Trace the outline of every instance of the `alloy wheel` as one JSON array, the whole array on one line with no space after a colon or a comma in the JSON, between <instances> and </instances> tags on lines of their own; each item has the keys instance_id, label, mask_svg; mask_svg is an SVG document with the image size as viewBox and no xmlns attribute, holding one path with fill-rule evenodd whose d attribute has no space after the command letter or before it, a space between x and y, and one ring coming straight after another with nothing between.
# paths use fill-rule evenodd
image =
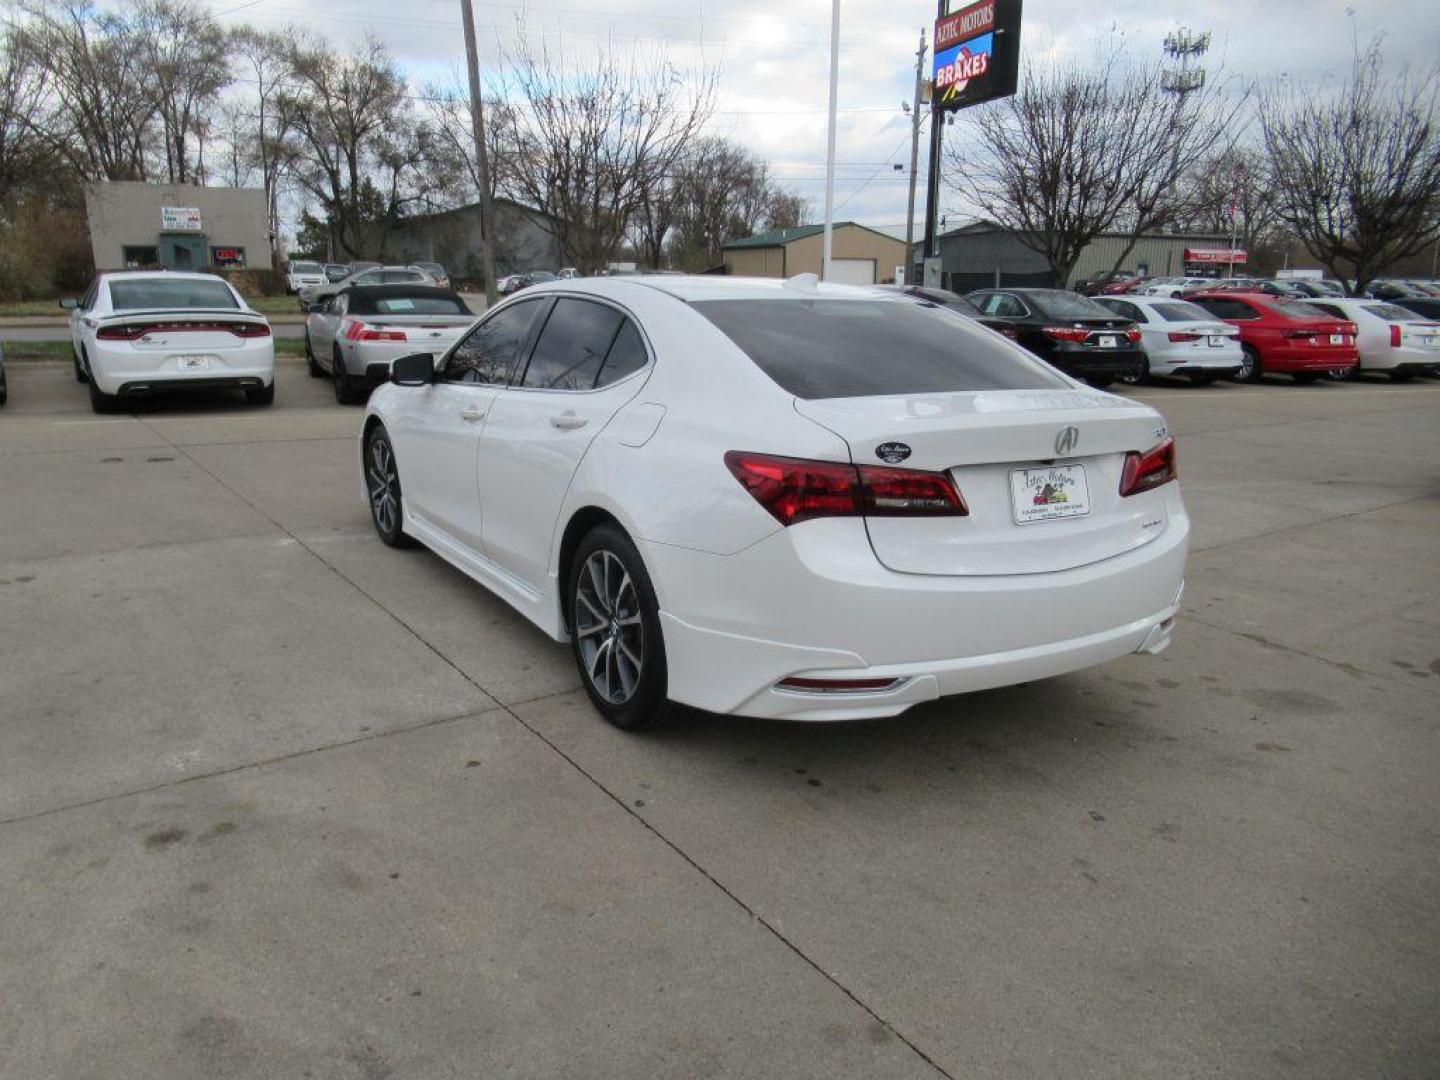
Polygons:
<instances>
[{"instance_id":1,"label":"alloy wheel","mask_svg":"<svg viewBox=\"0 0 1440 1080\"><path fill-rule=\"evenodd\" d=\"M387 439L378 437L371 440L369 460L366 471L367 483L372 511L377 526L383 534L391 535L398 529L400 506L400 494L398 477L393 453Z\"/></svg>"},{"instance_id":2,"label":"alloy wheel","mask_svg":"<svg viewBox=\"0 0 1440 1080\"><path fill-rule=\"evenodd\" d=\"M623 705L634 695L641 679L644 661L644 636L639 597L634 582L621 559L610 550L600 549L591 553L580 572L574 598L573 625L584 670L594 690L608 703Z\"/></svg>"}]
</instances>

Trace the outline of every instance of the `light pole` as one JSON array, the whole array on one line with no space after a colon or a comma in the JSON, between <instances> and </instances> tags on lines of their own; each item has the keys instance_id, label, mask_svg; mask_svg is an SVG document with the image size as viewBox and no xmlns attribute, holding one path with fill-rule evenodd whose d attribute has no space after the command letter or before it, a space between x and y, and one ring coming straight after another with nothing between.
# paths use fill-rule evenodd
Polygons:
<instances>
[{"instance_id":1,"label":"light pole","mask_svg":"<svg viewBox=\"0 0 1440 1080\"><path fill-rule=\"evenodd\" d=\"M833 237L834 187L837 112L840 11L840 0L832 0L831 43L825 205L822 274L822 280L829 281L831 276Z\"/></svg>"},{"instance_id":2,"label":"light pole","mask_svg":"<svg viewBox=\"0 0 1440 1080\"><path fill-rule=\"evenodd\" d=\"M923 69L926 46L925 28L921 27L919 45L916 57L916 74L913 109L902 105L911 114L912 140L909 173L909 186L906 229L906 249L905 283L910 284L914 266L913 241L915 200L916 194L919 138L922 119L920 110L924 84Z\"/></svg>"},{"instance_id":3,"label":"light pole","mask_svg":"<svg viewBox=\"0 0 1440 1080\"><path fill-rule=\"evenodd\" d=\"M495 229L490 184L488 157L484 133L483 104L479 79L478 56L471 0L460 0L466 49L473 138L475 142L481 218L482 272L484 276L487 306L494 306L498 297L496 286L493 241Z\"/></svg>"}]
</instances>

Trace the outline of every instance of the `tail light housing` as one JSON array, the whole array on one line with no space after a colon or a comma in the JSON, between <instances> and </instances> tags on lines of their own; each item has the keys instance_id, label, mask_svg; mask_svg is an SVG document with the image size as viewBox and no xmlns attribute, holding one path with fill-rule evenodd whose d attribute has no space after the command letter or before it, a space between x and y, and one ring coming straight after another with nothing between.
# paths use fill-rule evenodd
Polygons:
<instances>
[{"instance_id":1,"label":"tail light housing","mask_svg":"<svg viewBox=\"0 0 1440 1080\"><path fill-rule=\"evenodd\" d=\"M1072 327L1044 327L1041 332L1052 339L1058 341L1081 342L1087 339L1090 331L1084 328Z\"/></svg>"},{"instance_id":2,"label":"tail light housing","mask_svg":"<svg viewBox=\"0 0 1440 1080\"><path fill-rule=\"evenodd\" d=\"M408 340L406 332L397 330L380 329L368 326L362 321L346 319L342 327L342 336L348 341L404 341Z\"/></svg>"},{"instance_id":3,"label":"tail light housing","mask_svg":"<svg viewBox=\"0 0 1440 1080\"><path fill-rule=\"evenodd\" d=\"M1141 331L1135 326L1131 326L1125 330L1125 336L1130 343L1136 343L1140 341L1142 336Z\"/></svg>"},{"instance_id":4,"label":"tail light housing","mask_svg":"<svg viewBox=\"0 0 1440 1080\"><path fill-rule=\"evenodd\" d=\"M113 324L100 327L96 333L97 339L108 341L136 341L151 333L229 333L241 338L251 339L271 336L271 329L266 322L152 322L143 323Z\"/></svg>"},{"instance_id":5,"label":"tail light housing","mask_svg":"<svg viewBox=\"0 0 1440 1080\"><path fill-rule=\"evenodd\" d=\"M1392 323L1389 328L1390 332L1389 342L1391 347L1399 347L1401 344L1401 328L1399 324Z\"/></svg>"},{"instance_id":6,"label":"tail light housing","mask_svg":"<svg viewBox=\"0 0 1440 1080\"><path fill-rule=\"evenodd\" d=\"M947 474L918 470L808 460L731 450L723 458L728 469L759 504L784 527L822 517L885 516L967 516L968 507Z\"/></svg>"},{"instance_id":7,"label":"tail light housing","mask_svg":"<svg viewBox=\"0 0 1440 1080\"><path fill-rule=\"evenodd\" d=\"M1313 329L1290 329L1281 331L1281 336L1286 339L1295 340L1312 339L1316 337L1319 332Z\"/></svg>"},{"instance_id":8,"label":"tail light housing","mask_svg":"<svg viewBox=\"0 0 1440 1080\"><path fill-rule=\"evenodd\" d=\"M1154 489L1178 478L1174 437L1169 437L1145 453L1133 452L1126 453L1119 490L1120 496L1127 496Z\"/></svg>"},{"instance_id":9,"label":"tail light housing","mask_svg":"<svg viewBox=\"0 0 1440 1080\"><path fill-rule=\"evenodd\" d=\"M1192 342L1200 340L1204 336L1196 332L1178 331L1173 331L1168 333L1168 340L1175 343Z\"/></svg>"}]
</instances>

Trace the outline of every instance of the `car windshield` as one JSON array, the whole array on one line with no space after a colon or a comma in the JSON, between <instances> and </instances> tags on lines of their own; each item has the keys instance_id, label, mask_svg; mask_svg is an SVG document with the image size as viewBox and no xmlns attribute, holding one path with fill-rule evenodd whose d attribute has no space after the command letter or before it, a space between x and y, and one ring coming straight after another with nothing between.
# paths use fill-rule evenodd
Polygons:
<instances>
[{"instance_id":1,"label":"car windshield","mask_svg":"<svg viewBox=\"0 0 1440 1080\"><path fill-rule=\"evenodd\" d=\"M1023 298L1030 301L1046 315L1057 319L1079 319L1112 318L1114 313L1098 303L1086 297L1059 290L1045 290L1022 294Z\"/></svg>"},{"instance_id":2,"label":"car windshield","mask_svg":"<svg viewBox=\"0 0 1440 1080\"><path fill-rule=\"evenodd\" d=\"M882 300L792 299L700 300L690 305L728 336L766 374L789 393L804 399L813 399L1009 389L1056 389L1069 385L1051 369L962 316L944 309Z\"/></svg>"},{"instance_id":3,"label":"car windshield","mask_svg":"<svg viewBox=\"0 0 1440 1080\"><path fill-rule=\"evenodd\" d=\"M236 309L240 306L228 285L219 279L210 280L181 278L113 279L109 284L112 308L117 311L156 309L165 310L188 309Z\"/></svg>"},{"instance_id":4,"label":"car windshield","mask_svg":"<svg viewBox=\"0 0 1440 1080\"><path fill-rule=\"evenodd\" d=\"M1152 305L1154 311L1162 316L1165 320L1178 322L1202 320L1213 321L1213 316L1198 305L1185 301L1172 301L1163 303L1156 303Z\"/></svg>"},{"instance_id":5,"label":"car windshield","mask_svg":"<svg viewBox=\"0 0 1440 1080\"><path fill-rule=\"evenodd\" d=\"M321 268L317 263L309 262L294 262L290 264L292 273L301 274L316 274L321 273Z\"/></svg>"}]
</instances>

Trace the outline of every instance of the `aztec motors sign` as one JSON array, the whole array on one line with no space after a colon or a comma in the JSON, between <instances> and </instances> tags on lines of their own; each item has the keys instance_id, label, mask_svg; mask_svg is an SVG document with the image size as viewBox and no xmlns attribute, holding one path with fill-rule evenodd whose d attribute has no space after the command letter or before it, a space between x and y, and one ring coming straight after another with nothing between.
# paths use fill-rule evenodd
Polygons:
<instances>
[{"instance_id":1,"label":"aztec motors sign","mask_svg":"<svg viewBox=\"0 0 1440 1080\"><path fill-rule=\"evenodd\" d=\"M934 102L940 109L953 110L1013 94L1017 86L1021 0L976 0L936 20L934 32Z\"/></svg>"}]
</instances>

